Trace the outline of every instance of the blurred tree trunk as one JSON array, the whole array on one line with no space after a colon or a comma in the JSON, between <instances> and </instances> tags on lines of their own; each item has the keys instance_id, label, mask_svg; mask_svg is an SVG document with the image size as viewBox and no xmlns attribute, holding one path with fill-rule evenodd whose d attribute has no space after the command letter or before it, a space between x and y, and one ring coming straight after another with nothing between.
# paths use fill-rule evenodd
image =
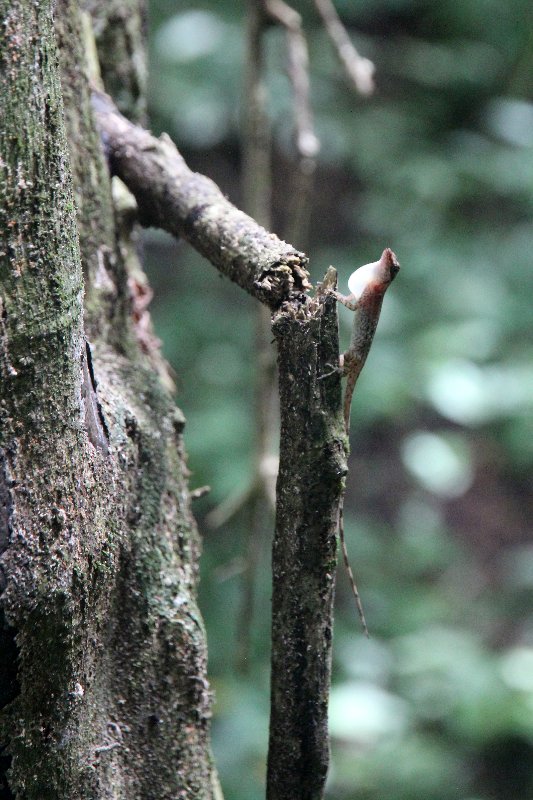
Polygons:
<instances>
[{"instance_id":1,"label":"blurred tree trunk","mask_svg":"<svg viewBox=\"0 0 533 800\"><path fill-rule=\"evenodd\" d=\"M135 255L132 199L123 185L109 181L90 107L83 31L88 23L71 0L0 0L0 232L0 708L0 797L29 800L210 798L218 796L209 747L210 696L206 680L206 638L196 603L199 539L191 513L182 437L184 421L168 392L169 381L145 310L148 288ZM86 3L108 57L102 71L108 90L119 82L125 89L121 108L134 117L142 113L141 16L136 2L93 2Z\"/></svg>"}]
</instances>

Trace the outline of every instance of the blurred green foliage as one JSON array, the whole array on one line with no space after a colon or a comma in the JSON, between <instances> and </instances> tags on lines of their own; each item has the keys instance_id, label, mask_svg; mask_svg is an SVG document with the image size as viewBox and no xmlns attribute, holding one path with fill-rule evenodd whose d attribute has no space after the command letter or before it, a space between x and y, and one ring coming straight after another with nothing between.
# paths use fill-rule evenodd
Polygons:
<instances>
[{"instance_id":1,"label":"blurred green foliage","mask_svg":"<svg viewBox=\"0 0 533 800\"><path fill-rule=\"evenodd\" d=\"M386 244L397 252L403 269L386 299L377 339L357 390L352 417L352 453L346 513L348 543L372 634L370 642L362 639L345 576L339 572L331 709L332 761L327 797L337 800L529 800L533 795L533 480L533 280L531 267L533 192L533 13L530 0L337 0L337 7L358 49L377 64L377 93L366 100L352 93L310 3L299 3L310 47L313 110L321 147L309 241L292 243L309 251L315 281L332 262L340 272L341 290L354 267L376 258ZM253 302L184 245L150 230L145 238L150 276L156 293L152 311L165 354L175 369L179 403L186 413L192 487L210 483L213 492L196 506L205 542L200 597L208 631L211 679L216 691L212 738L227 800L254 800L263 796L268 719L268 653L270 584L267 542L257 588L251 660L245 676L235 666L235 630L239 610L247 518L244 513L223 529L212 531L202 522L205 512L246 485L251 460L254 353ZM213 177L234 202L239 203L239 118L243 82L244 6L227 0L179 3L151 0L151 114L153 129L169 131L192 167ZM268 35L271 113L275 139L274 229L282 235L292 154L291 90L285 71L284 35L273 29ZM344 340L348 335L349 316L341 308Z\"/></svg>"}]
</instances>

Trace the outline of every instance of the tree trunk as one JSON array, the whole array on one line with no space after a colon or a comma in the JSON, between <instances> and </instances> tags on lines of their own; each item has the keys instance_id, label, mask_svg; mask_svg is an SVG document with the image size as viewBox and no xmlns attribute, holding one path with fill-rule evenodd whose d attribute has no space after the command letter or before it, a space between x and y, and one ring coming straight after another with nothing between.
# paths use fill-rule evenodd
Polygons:
<instances>
[{"instance_id":1,"label":"tree trunk","mask_svg":"<svg viewBox=\"0 0 533 800\"><path fill-rule=\"evenodd\" d=\"M217 797L208 741L210 695L206 680L206 638L196 603L199 538L191 514L182 437L184 421L167 391L169 380L146 318L145 303L148 290L135 255L131 226L132 198L121 184L111 186L90 107L81 20L77 6L68 0L0 0L2 27L0 46L0 224L2 238L0 256L0 685L1 726L0 797L29 800ZM132 80L128 89L138 112L140 79ZM138 10L131 24L134 39L140 29ZM107 17L107 36L121 21ZM95 14L103 4L91 3ZM109 67L103 76L113 82Z\"/></svg>"}]
</instances>

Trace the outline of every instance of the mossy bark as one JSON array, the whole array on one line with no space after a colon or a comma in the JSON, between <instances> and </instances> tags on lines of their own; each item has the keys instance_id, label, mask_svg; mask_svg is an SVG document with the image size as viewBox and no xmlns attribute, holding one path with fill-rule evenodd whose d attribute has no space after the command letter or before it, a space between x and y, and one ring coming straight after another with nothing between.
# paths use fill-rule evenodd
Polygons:
<instances>
[{"instance_id":1,"label":"mossy bark","mask_svg":"<svg viewBox=\"0 0 533 800\"><path fill-rule=\"evenodd\" d=\"M67 1L0 0L0 97L2 112L0 131L0 683L1 723L0 796L31 800L214 797L208 738L210 696L206 680L206 651L203 625L196 604L199 540L190 509L182 437L184 422L161 381L164 365L138 314L138 269L125 242L124 218L117 218L89 102L77 6Z\"/></svg>"}]
</instances>

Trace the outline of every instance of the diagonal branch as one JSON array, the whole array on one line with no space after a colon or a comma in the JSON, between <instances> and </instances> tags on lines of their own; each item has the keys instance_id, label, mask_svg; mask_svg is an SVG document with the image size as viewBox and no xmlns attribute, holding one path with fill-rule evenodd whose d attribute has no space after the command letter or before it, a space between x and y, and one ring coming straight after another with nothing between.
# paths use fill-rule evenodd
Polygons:
<instances>
[{"instance_id":1,"label":"diagonal branch","mask_svg":"<svg viewBox=\"0 0 533 800\"><path fill-rule=\"evenodd\" d=\"M322 19L326 30L337 52L339 59L343 65L347 74L360 94L369 96L374 90L374 76L375 68L373 63L368 59L360 55L352 43L348 34L337 13L332 0L314 0L316 8Z\"/></svg>"},{"instance_id":2,"label":"diagonal branch","mask_svg":"<svg viewBox=\"0 0 533 800\"><path fill-rule=\"evenodd\" d=\"M124 181L137 200L141 224L148 226L154 225L186 240L221 272L257 299L272 308L278 308L283 301L300 296L310 288L306 256L262 227L228 201L212 180L190 170L169 137L163 135L158 139L147 131L131 123L120 114L109 97L93 90L93 105L112 171Z\"/></svg>"}]
</instances>

